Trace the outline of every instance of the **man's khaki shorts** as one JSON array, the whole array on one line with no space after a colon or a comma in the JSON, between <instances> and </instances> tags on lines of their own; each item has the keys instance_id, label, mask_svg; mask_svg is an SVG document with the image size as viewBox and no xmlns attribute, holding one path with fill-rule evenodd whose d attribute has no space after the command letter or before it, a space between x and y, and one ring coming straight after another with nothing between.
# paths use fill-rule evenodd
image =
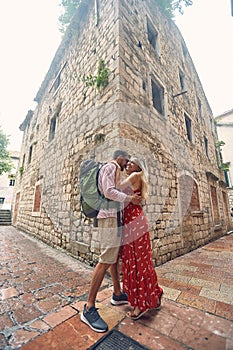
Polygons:
<instances>
[{"instance_id":1,"label":"man's khaki shorts","mask_svg":"<svg viewBox=\"0 0 233 350\"><path fill-rule=\"evenodd\" d=\"M109 264L113 264L117 262L120 247L121 241L121 235L118 235L117 218L112 217L108 217L110 218L98 219L99 234L100 240L100 249L101 253L99 257L99 262L102 263Z\"/></svg>"}]
</instances>

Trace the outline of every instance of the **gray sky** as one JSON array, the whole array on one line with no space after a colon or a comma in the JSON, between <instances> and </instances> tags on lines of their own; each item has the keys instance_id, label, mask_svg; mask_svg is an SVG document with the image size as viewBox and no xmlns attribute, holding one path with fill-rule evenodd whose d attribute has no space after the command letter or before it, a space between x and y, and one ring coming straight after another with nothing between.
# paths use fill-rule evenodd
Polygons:
<instances>
[{"instance_id":1,"label":"gray sky","mask_svg":"<svg viewBox=\"0 0 233 350\"><path fill-rule=\"evenodd\" d=\"M58 30L59 0L0 0L0 43L1 47L0 66L0 125L5 133L9 135L10 141L9 150L20 150L22 132L19 131L19 126L24 119L29 109L34 109L36 105L33 100L47 72L56 50L60 42L61 36ZM181 31L193 60L214 115L219 114L233 108L233 19L231 15L230 0L193 0L194 4L185 10L184 16L177 15L175 21Z\"/></svg>"}]
</instances>

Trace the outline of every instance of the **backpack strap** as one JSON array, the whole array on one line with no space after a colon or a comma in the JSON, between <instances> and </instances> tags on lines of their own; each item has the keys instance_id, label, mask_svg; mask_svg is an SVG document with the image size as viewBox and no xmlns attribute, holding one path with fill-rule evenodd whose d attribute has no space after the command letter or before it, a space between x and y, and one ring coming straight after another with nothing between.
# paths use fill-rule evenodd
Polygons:
<instances>
[{"instance_id":1,"label":"backpack strap","mask_svg":"<svg viewBox=\"0 0 233 350\"><path fill-rule=\"evenodd\" d=\"M118 232L118 236L121 236L122 225L121 210L120 206L120 202L114 202L116 203L117 215L117 220ZM110 162L114 163L116 165L116 169L115 182L117 188L117 185L120 181L120 175L121 169L118 163L114 160Z\"/></svg>"}]
</instances>

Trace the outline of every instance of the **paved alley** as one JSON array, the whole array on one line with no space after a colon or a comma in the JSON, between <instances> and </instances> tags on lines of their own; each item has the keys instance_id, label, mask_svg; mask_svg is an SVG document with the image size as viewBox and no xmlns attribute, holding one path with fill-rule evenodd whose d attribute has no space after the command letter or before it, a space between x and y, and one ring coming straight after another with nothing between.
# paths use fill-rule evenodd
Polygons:
<instances>
[{"instance_id":1,"label":"paved alley","mask_svg":"<svg viewBox=\"0 0 233 350\"><path fill-rule=\"evenodd\" d=\"M92 268L76 260L63 252L48 246L11 226L0 226L0 263L1 267L0 276L0 349L9 350L53 350L85 350L93 346L104 334L94 332L86 325L81 322L79 313L82 309L86 299L92 272ZM148 311L139 321L132 321L125 315L130 307L126 305L115 307L111 306L109 302L112 291L110 280L106 277L102 285L102 289L98 296L98 306L101 314L109 325L109 329L116 329L138 342L146 348L153 350L233 350L233 235L229 234L205 246L156 268L160 284L165 290L161 311Z\"/></svg>"}]
</instances>

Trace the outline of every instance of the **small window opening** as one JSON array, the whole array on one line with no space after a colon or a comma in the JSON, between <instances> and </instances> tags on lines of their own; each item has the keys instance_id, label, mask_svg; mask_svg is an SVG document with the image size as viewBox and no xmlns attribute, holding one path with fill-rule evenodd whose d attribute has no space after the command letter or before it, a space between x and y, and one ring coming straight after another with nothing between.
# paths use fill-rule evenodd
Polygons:
<instances>
[{"instance_id":1,"label":"small window opening","mask_svg":"<svg viewBox=\"0 0 233 350\"><path fill-rule=\"evenodd\" d=\"M203 118L203 112L201 100L198 98L198 109L200 117Z\"/></svg>"},{"instance_id":2,"label":"small window opening","mask_svg":"<svg viewBox=\"0 0 233 350\"><path fill-rule=\"evenodd\" d=\"M154 49L158 49L157 48L158 32L157 31L149 19L147 19L147 27L148 35L148 39L150 43Z\"/></svg>"},{"instance_id":3,"label":"small window opening","mask_svg":"<svg viewBox=\"0 0 233 350\"><path fill-rule=\"evenodd\" d=\"M14 186L15 184L15 179L10 179L9 184L9 186Z\"/></svg>"},{"instance_id":4,"label":"small window opening","mask_svg":"<svg viewBox=\"0 0 233 350\"><path fill-rule=\"evenodd\" d=\"M57 120L57 115L55 115L55 116L51 118L50 124L49 137L49 142L53 140L55 135L56 126Z\"/></svg>"},{"instance_id":5,"label":"small window opening","mask_svg":"<svg viewBox=\"0 0 233 350\"><path fill-rule=\"evenodd\" d=\"M192 122L190 118L185 114L185 120L186 130L187 136L189 141L191 142L193 141L192 130Z\"/></svg>"},{"instance_id":6,"label":"small window opening","mask_svg":"<svg viewBox=\"0 0 233 350\"><path fill-rule=\"evenodd\" d=\"M209 151L208 138L207 140L206 136L204 136L204 142L206 155L209 159Z\"/></svg>"},{"instance_id":7,"label":"small window opening","mask_svg":"<svg viewBox=\"0 0 233 350\"><path fill-rule=\"evenodd\" d=\"M179 72L180 86L183 92L185 89L185 81L184 74L181 72Z\"/></svg>"},{"instance_id":8,"label":"small window opening","mask_svg":"<svg viewBox=\"0 0 233 350\"><path fill-rule=\"evenodd\" d=\"M146 84L144 80L142 82L142 87L145 92L146 90Z\"/></svg>"},{"instance_id":9,"label":"small window opening","mask_svg":"<svg viewBox=\"0 0 233 350\"><path fill-rule=\"evenodd\" d=\"M186 46L182 41L182 49L184 57L186 57L188 53L188 51Z\"/></svg>"},{"instance_id":10,"label":"small window opening","mask_svg":"<svg viewBox=\"0 0 233 350\"><path fill-rule=\"evenodd\" d=\"M36 185L34 194L34 198L33 211L36 212L40 212L41 204L41 184L37 184L39 185Z\"/></svg>"},{"instance_id":11,"label":"small window opening","mask_svg":"<svg viewBox=\"0 0 233 350\"><path fill-rule=\"evenodd\" d=\"M33 146L31 145L29 149L29 154L28 163L31 163L32 158Z\"/></svg>"},{"instance_id":12,"label":"small window opening","mask_svg":"<svg viewBox=\"0 0 233 350\"><path fill-rule=\"evenodd\" d=\"M152 88L152 95L153 105L159 113L164 115L164 88L158 84L158 83L153 80L151 80Z\"/></svg>"}]
</instances>

